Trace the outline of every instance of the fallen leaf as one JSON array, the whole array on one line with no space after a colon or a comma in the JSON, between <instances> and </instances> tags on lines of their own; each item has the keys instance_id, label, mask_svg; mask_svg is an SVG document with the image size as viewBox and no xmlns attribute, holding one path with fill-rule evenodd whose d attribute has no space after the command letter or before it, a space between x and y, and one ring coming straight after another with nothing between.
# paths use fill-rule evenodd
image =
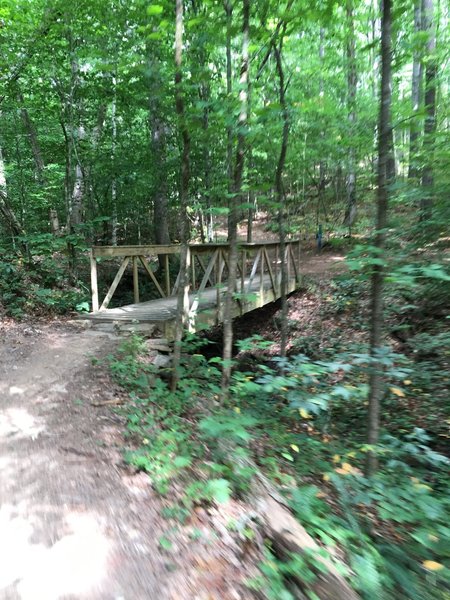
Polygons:
<instances>
[{"instance_id":1,"label":"fallen leaf","mask_svg":"<svg viewBox=\"0 0 450 600\"><path fill-rule=\"evenodd\" d=\"M425 560L422 564L426 569L432 571L436 571L440 570L444 568L444 565L435 561L429 560Z\"/></svg>"},{"instance_id":2,"label":"fallen leaf","mask_svg":"<svg viewBox=\"0 0 450 600\"><path fill-rule=\"evenodd\" d=\"M405 393L400 388L396 387L389 387L390 391L395 395L399 397L405 397Z\"/></svg>"}]
</instances>

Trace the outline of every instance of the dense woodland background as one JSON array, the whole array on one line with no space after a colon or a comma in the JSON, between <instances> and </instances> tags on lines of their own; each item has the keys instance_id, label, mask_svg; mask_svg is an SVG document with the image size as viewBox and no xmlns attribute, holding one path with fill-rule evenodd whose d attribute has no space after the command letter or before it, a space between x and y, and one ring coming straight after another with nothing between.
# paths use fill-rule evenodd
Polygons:
<instances>
[{"instance_id":1,"label":"dense woodland background","mask_svg":"<svg viewBox=\"0 0 450 600\"><path fill-rule=\"evenodd\" d=\"M1 168L2 228L4 241L53 233L78 234L89 243L127 243L175 241L179 239L179 206L182 133L175 105L174 5L142 2L7 2L1 7ZM242 126L247 150L242 183L247 202L240 209L239 218L254 210L272 210L276 189L276 175L285 115L289 122L289 139L281 183L293 234L314 234L319 221L327 232L345 233L347 227L371 225L377 154L380 14L377 2L349 2L258 2L251 5L248 28L248 117ZM446 2L396 2L393 11L392 149L395 174L395 224L406 229L418 219L420 203L433 199L433 224L446 222L448 202L449 17ZM190 145L190 170L188 210L192 239L215 239L214 222L226 211L233 178L240 103L242 4L229 2L188 2L185 7L182 82L185 119ZM283 98L280 102L278 52L284 77Z\"/></svg>"},{"instance_id":2,"label":"dense woodland background","mask_svg":"<svg viewBox=\"0 0 450 600\"><path fill-rule=\"evenodd\" d=\"M174 476L187 478L194 463L202 474L179 501L187 513L195 504L246 494L257 470L283 490L298 518L324 547L340 545L350 584L364 598L448 600L448 452L449 284L450 162L450 8L444 0L242 1L191 0L186 2L2 0L0 16L0 312L11 317L89 310L88 251L90 245L230 241L230 280L234 274L237 240L301 238L310 250L319 231L330 248L347 251L348 273L306 281L300 295L282 299L280 314L257 323L258 337L233 345L233 324L225 314L222 373L207 353L195 354L200 342L188 338L185 356L176 345L177 378L170 391L141 360L143 344L134 338L111 367L119 381L132 392L128 415L129 462L153 475L161 494L167 494ZM252 585L274 600L316 597L309 576L316 566L309 558L288 557L274 545L262 551L261 578ZM243 459L230 464L229 454ZM230 310L232 285L225 309Z\"/></svg>"}]
</instances>

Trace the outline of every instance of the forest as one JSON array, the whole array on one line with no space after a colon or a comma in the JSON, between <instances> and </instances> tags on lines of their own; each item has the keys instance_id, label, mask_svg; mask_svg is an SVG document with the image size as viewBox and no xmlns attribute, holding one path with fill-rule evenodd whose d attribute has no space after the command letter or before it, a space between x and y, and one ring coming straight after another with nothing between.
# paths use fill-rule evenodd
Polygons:
<instances>
[{"instance_id":1,"label":"forest","mask_svg":"<svg viewBox=\"0 0 450 600\"><path fill-rule=\"evenodd\" d=\"M0 7L0 329L6 354L11 333L50 327L75 327L97 307L91 301L90 248L146 245L177 246L180 252L165 261L157 252L145 270L162 286L178 277L177 322L171 351L135 331L112 351L92 359L94 369L121 400L109 408L121 422L123 462L131 472L148 474L165 524L157 548L175 564L196 551L219 522L240 565L220 555L222 583L184 583L186 598L294 600L359 599L450 600L449 453L450 417L450 7L445 0L88 0L2 0ZM189 246L199 244L227 245L226 280L222 324L202 332L190 332L182 304L189 290ZM234 319L243 245L277 241L280 248L280 293L277 301ZM299 244L301 281L294 293L287 289L286 249L291 241ZM132 268L125 269L113 305L133 302ZM115 274L99 259L99 287L105 295ZM155 299L149 281L142 294ZM157 367L154 347L165 355ZM160 598L179 598L162 590Z\"/></svg>"}]
</instances>

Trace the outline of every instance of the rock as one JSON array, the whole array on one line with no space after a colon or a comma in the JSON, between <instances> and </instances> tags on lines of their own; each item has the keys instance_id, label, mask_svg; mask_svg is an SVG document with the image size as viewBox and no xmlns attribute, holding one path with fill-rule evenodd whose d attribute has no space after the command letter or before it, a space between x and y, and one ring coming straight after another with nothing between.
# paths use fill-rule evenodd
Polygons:
<instances>
[{"instance_id":1,"label":"rock","mask_svg":"<svg viewBox=\"0 0 450 600\"><path fill-rule=\"evenodd\" d=\"M170 366L172 361L171 357L164 354L156 353L156 355L150 360L152 360L152 364L158 368L166 368Z\"/></svg>"}]
</instances>

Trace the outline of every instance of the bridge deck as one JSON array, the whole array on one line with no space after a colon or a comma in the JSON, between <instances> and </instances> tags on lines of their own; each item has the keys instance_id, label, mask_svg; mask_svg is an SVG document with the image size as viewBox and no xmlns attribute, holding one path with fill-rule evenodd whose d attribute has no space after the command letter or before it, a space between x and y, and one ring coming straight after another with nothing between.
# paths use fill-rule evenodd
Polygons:
<instances>
[{"instance_id":1,"label":"bridge deck","mask_svg":"<svg viewBox=\"0 0 450 600\"><path fill-rule=\"evenodd\" d=\"M104 310L86 315L90 319L97 323L118 322L122 324L143 323L158 324L170 340L177 314L177 296L171 296L166 298L161 298ZM195 313L191 315L194 329L199 329L222 322L222 311L218 309L218 295L222 305L226 290L223 286L218 294L218 288L207 288L201 294L193 293L189 295L189 303L190 307L198 298L198 306ZM249 278L245 278L244 282L246 293L236 305L234 316L241 315L274 301L279 297L274 294L269 276L263 276L262 287L260 279L254 280L249 287ZM287 286L287 293L291 293L297 287L295 279L290 279ZM237 280L237 290L241 289L241 280Z\"/></svg>"}]
</instances>

